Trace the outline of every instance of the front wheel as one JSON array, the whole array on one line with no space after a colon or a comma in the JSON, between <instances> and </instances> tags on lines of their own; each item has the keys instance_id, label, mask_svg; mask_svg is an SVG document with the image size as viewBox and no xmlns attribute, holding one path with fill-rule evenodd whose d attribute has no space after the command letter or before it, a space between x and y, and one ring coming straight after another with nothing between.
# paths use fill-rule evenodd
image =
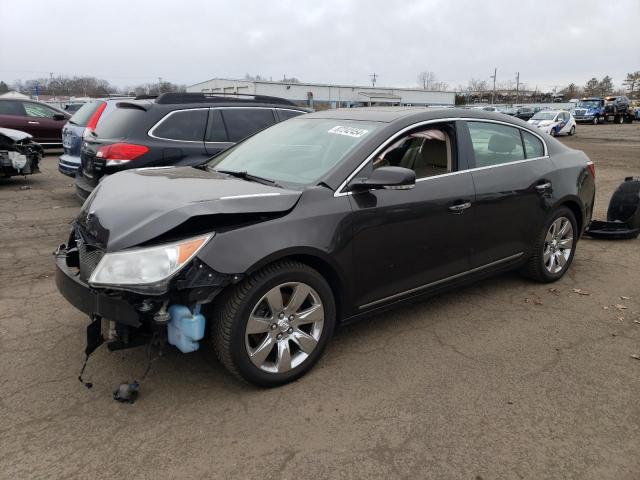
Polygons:
<instances>
[{"instance_id":1,"label":"front wheel","mask_svg":"<svg viewBox=\"0 0 640 480\"><path fill-rule=\"evenodd\" d=\"M525 276L543 283L558 281L566 272L570 266L573 259L578 236L577 223L573 213L568 207L561 207L548 218L533 247L533 252L523 270Z\"/></svg>"},{"instance_id":2,"label":"front wheel","mask_svg":"<svg viewBox=\"0 0 640 480\"><path fill-rule=\"evenodd\" d=\"M305 374L317 361L333 333L336 314L335 302L331 289L324 278L315 270L301 263L287 260L273 264L258 271L233 288L222 300L214 315L213 341L218 357L225 367L237 377L262 387L273 387L293 381Z\"/></svg>"},{"instance_id":3,"label":"front wheel","mask_svg":"<svg viewBox=\"0 0 640 480\"><path fill-rule=\"evenodd\" d=\"M576 130L575 126L572 126L568 134L569 136L573 136L574 135Z\"/></svg>"},{"instance_id":4,"label":"front wheel","mask_svg":"<svg viewBox=\"0 0 640 480\"><path fill-rule=\"evenodd\" d=\"M592 123L595 125L597 125L599 122L599 118L598 116L594 116L593 119Z\"/></svg>"}]
</instances>

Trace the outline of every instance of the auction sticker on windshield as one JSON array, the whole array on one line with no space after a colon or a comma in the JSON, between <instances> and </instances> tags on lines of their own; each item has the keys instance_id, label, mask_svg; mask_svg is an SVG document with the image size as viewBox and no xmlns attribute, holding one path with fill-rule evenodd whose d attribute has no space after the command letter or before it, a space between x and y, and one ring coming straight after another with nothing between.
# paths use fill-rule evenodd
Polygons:
<instances>
[{"instance_id":1,"label":"auction sticker on windshield","mask_svg":"<svg viewBox=\"0 0 640 480\"><path fill-rule=\"evenodd\" d=\"M342 135L351 136L349 137L359 138L365 135L369 130L352 127L340 126L336 126L327 131L331 133Z\"/></svg>"}]
</instances>

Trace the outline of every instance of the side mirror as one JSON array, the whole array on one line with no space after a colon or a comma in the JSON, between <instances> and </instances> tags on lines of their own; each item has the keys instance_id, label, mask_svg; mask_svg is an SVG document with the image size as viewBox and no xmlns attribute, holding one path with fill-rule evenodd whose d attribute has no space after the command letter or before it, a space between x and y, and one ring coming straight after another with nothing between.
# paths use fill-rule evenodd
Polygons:
<instances>
[{"instance_id":1,"label":"side mirror","mask_svg":"<svg viewBox=\"0 0 640 480\"><path fill-rule=\"evenodd\" d=\"M68 118L63 114L59 113L55 113L52 118L53 120L57 120L57 121L61 120L65 120Z\"/></svg>"},{"instance_id":2,"label":"side mirror","mask_svg":"<svg viewBox=\"0 0 640 480\"><path fill-rule=\"evenodd\" d=\"M368 178L356 178L350 183L349 188L352 191L363 191L375 189L391 189L404 190L414 188L416 179L415 171L406 168L398 167L388 166L375 169Z\"/></svg>"}]
</instances>

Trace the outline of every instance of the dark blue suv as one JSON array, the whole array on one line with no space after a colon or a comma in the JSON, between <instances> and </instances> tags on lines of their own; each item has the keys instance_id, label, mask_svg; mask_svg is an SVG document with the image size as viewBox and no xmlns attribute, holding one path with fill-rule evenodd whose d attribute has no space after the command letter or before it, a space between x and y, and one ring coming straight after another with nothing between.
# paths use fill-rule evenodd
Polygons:
<instances>
[{"instance_id":1,"label":"dark blue suv","mask_svg":"<svg viewBox=\"0 0 640 480\"><path fill-rule=\"evenodd\" d=\"M276 97L245 95L224 96L195 93L167 93L154 98L117 101L115 110L83 138L81 149L81 164L76 177L76 193L84 200L103 177L125 169L183 165L190 166L200 164L243 139L274 124L310 111L287 100Z\"/></svg>"}]
</instances>

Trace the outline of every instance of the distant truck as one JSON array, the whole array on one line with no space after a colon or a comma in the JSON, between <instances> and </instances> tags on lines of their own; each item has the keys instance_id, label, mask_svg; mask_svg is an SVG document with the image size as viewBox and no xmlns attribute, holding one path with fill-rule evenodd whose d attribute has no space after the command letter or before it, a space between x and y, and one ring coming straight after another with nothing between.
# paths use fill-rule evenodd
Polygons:
<instances>
[{"instance_id":1,"label":"distant truck","mask_svg":"<svg viewBox=\"0 0 640 480\"><path fill-rule=\"evenodd\" d=\"M634 118L634 112L630 104L629 99L625 96L610 96L608 97L594 97L584 98L578 101L574 111L574 117L577 122L587 122L595 124L604 123L608 121L619 124L626 122L631 123Z\"/></svg>"}]
</instances>

